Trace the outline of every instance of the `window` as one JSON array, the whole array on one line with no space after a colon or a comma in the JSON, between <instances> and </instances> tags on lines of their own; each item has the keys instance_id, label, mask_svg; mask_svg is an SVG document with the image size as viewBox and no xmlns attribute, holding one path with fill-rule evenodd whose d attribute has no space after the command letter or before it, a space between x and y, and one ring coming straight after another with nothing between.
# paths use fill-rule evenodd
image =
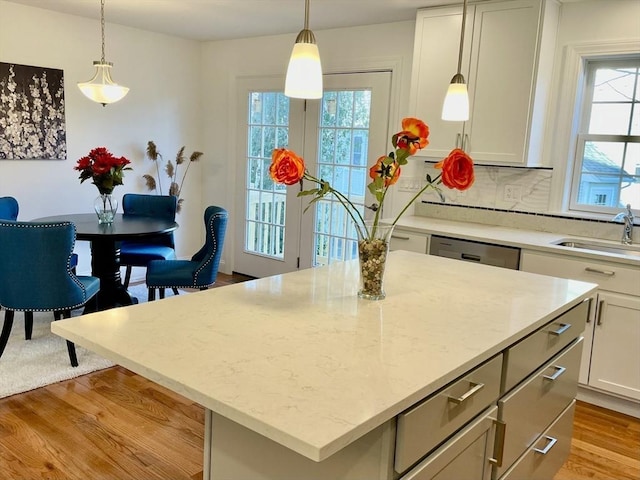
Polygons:
<instances>
[{"instance_id":1,"label":"window","mask_svg":"<svg viewBox=\"0 0 640 480\"><path fill-rule=\"evenodd\" d=\"M585 76L571 195L571 209L597 213L617 213L629 203L634 210L640 210L640 124L640 54L612 59L588 59L585 64Z\"/></svg>"}]
</instances>

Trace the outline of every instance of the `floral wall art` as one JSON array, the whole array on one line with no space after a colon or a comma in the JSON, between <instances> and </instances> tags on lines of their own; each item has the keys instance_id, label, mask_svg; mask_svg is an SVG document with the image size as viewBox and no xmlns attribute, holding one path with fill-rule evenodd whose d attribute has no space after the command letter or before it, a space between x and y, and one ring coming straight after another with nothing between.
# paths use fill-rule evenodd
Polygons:
<instances>
[{"instance_id":1,"label":"floral wall art","mask_svg":"<svg viewBox=\"0 0 640 480\"><path fill-rule=\"evenodd\" d=\"M29 66L0 62L0 160L45 159L54 159L65 160L67 153L65 120L64 87L63 70Z\"/></svg>"}]
</instances>

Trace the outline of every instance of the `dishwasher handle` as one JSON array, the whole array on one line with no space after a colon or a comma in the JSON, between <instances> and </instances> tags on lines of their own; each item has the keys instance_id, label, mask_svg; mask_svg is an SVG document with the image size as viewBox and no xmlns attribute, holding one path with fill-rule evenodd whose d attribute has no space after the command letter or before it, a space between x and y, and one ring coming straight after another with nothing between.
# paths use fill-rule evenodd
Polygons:
<instances>
[{"instance_id":1,"label":"dishwasher handle","mask_svg":"<svg viewBox=\"0 0 640 480\"><path fill-rule=\"evenodd\" d=\"M462 253L461 255L461 259L471 261L480 263L482 261L482 257L478 255L470 254L466 253Z\"/></svg>"}]
</instances>

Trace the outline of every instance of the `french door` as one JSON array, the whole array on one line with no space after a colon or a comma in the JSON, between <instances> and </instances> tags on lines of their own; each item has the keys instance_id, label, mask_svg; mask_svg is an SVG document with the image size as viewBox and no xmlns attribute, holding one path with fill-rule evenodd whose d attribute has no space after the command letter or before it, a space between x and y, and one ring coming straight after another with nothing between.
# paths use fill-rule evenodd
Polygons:
<instances>
[{"instance_id":1,"label":"french door","mask_svg":"<svg viewBox=\"0 0 640 480\"><path fill-rule=\"evenodd\" d=\"M248 275L262 277L354 258L357 254L355 230L343 207L329 195L306 210L310 197L297 197L300 187L274 184L268 173L272 149L283 147L293 150L304 158L307 170L317 177L329 180L332 186L347 196L367 218L374 213L366 207L376 202L365 187L369 183L368 168L390 148L387 142L391 72L366 73L325 75L323 98L319 101L304 101L286 98L280 88L269 90L271 79L241 81L240 102L241 107L239 144L244 146L244 154L238 166L238 175L244 182L237 196L236 238L238 242L234 260L234 270ZM302 189L309 189L315 186L305 181Z\"/></svg>"}]
</instances>

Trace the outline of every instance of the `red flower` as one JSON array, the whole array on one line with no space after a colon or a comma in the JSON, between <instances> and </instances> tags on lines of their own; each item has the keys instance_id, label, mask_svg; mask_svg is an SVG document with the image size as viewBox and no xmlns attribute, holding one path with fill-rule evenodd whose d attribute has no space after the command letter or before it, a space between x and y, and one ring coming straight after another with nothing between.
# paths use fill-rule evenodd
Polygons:
<instances>
[{"instance_id":1,"label":"red flower","mask_svg":"<svg viewBox=\"0 0 640 480\"><path fill-rule=\"evenodd\" d=\"M384 160L390 158L386 156L381 156L373 166L369 169L369 175L374 181L378 178L384 179L384 186L387 187L395 184L400 176L401 170L400 166L396 161L386 164Z\"/></svg>"},{"instance_id":2,"label":"red flower","mask_svg":"<svg viewBox=\"0 0 640 480\"><path fill-rule=\"evenodd\" d=\"M428 144L429 129L427 125L419 119L409 117L402 120L402 131L393 136L392 141L397 148L407 150L409 155L413 155L419 150L425 148Z\"/></svg>"},{"instance_id":3,"label":"red flower","mask_svg":"<svg viewBox=\"0 0 640 480\"><path fill-rule=\"evenodd\" d=\"M286 185L292 185L299 182L303 178L305 171L305 166L303 158L298 156L295 152L282 148L279 149L274 149L272 153L272 162L269 169L270 177L277 183L282 183Z\"/></svg>"},{"instance_id":4,"label":"red flower","mask_svg":"<svg viewBox=\"0 0 640 480\"><path fill-rule=\"evenodd\" d=\"M435 165L434 168L442 169L442 175L441 179L443 184L447 187L452 189L465 190L471 187L474 182L474 169L472 160L462 149L453 149L445 159Z\"/></svg>"},{"instance_id":5,"label":"red flower","mask_svg":"<svg viewBox=\"0 0 640 480\"><path fill-rule=\"evenodd\" d=\"M116 157L112 154L104 147L98 147L91 150L88 156L81 157L78 161L74 169L80 172L80 177L81 183L91 178L93 182L98 188L101 193L111 193L114 187L122 184L123 174L123 170L130 170L131 168L126 166L132 163L124 157Z\"/></svg>"}]
</instances>

